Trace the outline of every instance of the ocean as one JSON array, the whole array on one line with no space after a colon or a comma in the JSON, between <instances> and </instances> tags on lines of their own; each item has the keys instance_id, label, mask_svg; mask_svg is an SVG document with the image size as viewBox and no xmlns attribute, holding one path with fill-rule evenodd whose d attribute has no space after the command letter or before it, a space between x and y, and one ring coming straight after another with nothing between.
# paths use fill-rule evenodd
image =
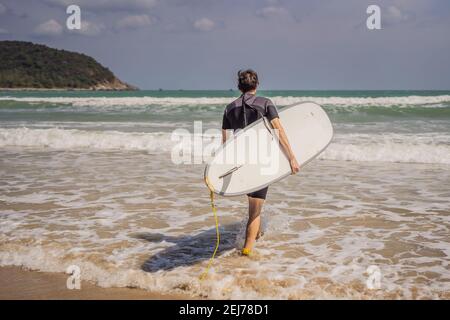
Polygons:
<instances>
[{"instance_id":1,"label":"ocean","mask_svg":"<svg viewBox=\"0 0 450 320\"><path fill-rule=\"evenodd\" d=\"M226 105L239 95L237 91L147 91L125 92L51 91L0 91L0 266L15 265L39 271L64 272L71 265L80 266L82 278L103 287L134 287L166 293L181 293L200 298L251 299L318 299L322 298L361 299L450 298L450 91L260 91L259 95L270 97L279 108L302 101L313 101L323 106L333 123L335 135L328 149L299 173L271 186L262 215L264 236L257 242L254 257L240 257L238 253L243 242L247 211L245 197L216 198L221 235L220 249L207 278L198 280L215 247L215 230L208 190L203 182L204 160L178 164L172 161L175 131L194 132L195 122L201 121L201 131L194 134L206 141L218 141L223 110ZM191 148L191 142L184 140L184 147Z\"/></svg>"}]
</instances>

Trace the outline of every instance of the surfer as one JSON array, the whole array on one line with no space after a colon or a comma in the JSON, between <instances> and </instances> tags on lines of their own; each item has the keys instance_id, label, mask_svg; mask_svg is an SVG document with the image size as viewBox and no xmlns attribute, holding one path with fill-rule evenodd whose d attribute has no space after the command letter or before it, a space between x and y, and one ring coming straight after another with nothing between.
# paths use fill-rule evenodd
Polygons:
<instances>
[{"instance_id":1,"label":"surfer","mask_svg":"<svg viewBox=\"0 0 450 320\"><path fill-rule=\"evenodd\" d=\"M242 92L241 96L226 107L224 112L222 126L222 141L224 144L227 139L227 130L237 130L243 128L262 117L266 117L274 129L278 131L279 141L283 150L288 158L290 163L292 174L296 174L299 171L300 167L292 150L278 115L277 109L270 99L256 95L257 88L259 84L258 76L255 71L250 69L246 70L242 70L238 72L238 89ZM261 236L261 222L260 215L268 190L268 186L260 190L247 194L249 206L249 218L247 223L245 243L241 253L244 255L249 255L253 247L255 240Z\"/></svg>"}]
</instances>

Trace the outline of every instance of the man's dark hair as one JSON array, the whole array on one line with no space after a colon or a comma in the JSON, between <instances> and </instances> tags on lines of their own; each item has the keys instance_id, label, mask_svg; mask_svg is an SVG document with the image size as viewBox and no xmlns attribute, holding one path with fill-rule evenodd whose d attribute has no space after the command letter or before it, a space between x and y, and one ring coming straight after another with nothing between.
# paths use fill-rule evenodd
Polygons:
<instances>
[{"instance_id":1,"label":"man's dark hair","mask_svg":"<svg viewBox=\"0 0 450 320\"><path fill-rule=\"evenodd\" d=\"M250 91L255 90L259 84L258 77L257 73L253 70L252 69L249 69L245 70L240 70L238 73L238 87L243 93Z\"/></svg>"}]
</instances>

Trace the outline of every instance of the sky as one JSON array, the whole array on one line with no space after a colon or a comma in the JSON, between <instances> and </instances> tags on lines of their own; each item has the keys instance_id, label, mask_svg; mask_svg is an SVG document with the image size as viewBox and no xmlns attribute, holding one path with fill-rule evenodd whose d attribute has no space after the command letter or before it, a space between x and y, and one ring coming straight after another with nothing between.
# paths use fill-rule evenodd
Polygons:
<instances>
[{"instance_id":1,"label":"sky","mask_svg":"<svg viewBox=\"0 0 450 320\"><path fill-rule=\"evenodd\" d=\"M236 73L239 69L252 68L258 72L262 89L319 90L386 90L450 89L450 1L446 0L261 0L0 0L0 40L19 40L45 44L52 47L85 53L109 68L122 80L144 89L230 89L236 86ZM73 3L81 8L81 30L68 30L66 9ZM369 5L378 5L381 10L381 30L368 30L366 22L369 15L366 11Z\"/></svg>"}]
</instances>

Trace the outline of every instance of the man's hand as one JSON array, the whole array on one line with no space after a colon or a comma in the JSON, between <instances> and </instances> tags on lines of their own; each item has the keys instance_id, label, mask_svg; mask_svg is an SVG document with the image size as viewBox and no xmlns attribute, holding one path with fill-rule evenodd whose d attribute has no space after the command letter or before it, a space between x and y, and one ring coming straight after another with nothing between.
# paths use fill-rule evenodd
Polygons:
<instances>
[{"instance_id":1,"label":"man's hand","mask_svg":"<svg viewBox=\"0 0 450 320\"><path fill-rule=\"evenodd\" d=\"M297 161L295 157L292 157L290 160L291 171L293 175L299 172L300 168L300 166Z\"/></svg>"}]
</instances>

